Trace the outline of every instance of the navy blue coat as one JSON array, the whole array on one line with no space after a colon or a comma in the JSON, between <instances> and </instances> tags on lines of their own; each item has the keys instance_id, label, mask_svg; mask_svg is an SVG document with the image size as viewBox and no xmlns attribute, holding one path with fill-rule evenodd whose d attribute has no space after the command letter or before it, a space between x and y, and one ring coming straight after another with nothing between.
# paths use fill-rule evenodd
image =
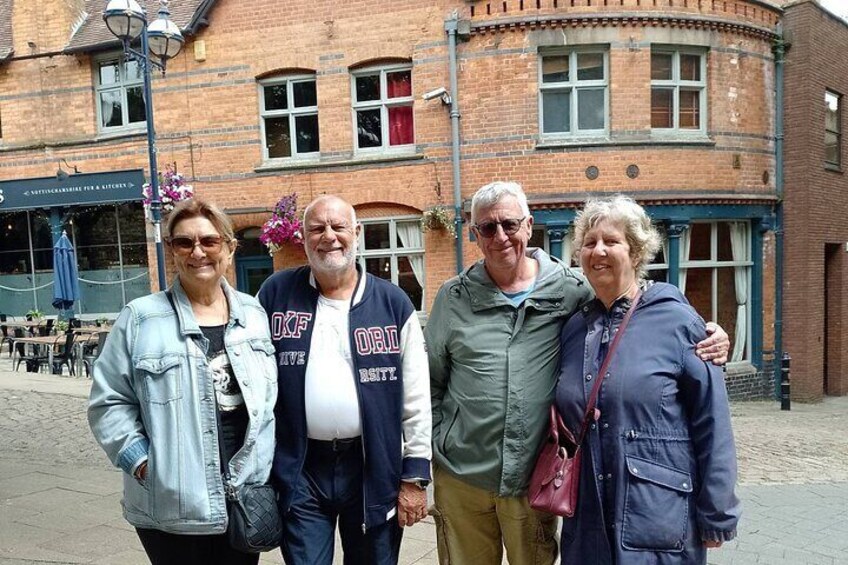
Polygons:
<instances>
[{"instance_id":1,"label":"navy blue coat","mask_svg":"<svg viewBox=\"0 0 848 565\"><path fill-rule=\"evenodd\" d=\"M694 345L705 336L704 323L675 286L657 282L645 289L602 383L598 403L600 418L591 426L584 442L578 505L574 518L564 519L561 543L562 563L633 565L706 564L705 540L728 540L734 538L741 507L734 491L737 469L726 388L721 370L695 356ZM631 301L621 298L609 312L597 299L583 307L563 328L561 370L555 404L567 425L577 436L586 404L608 345Z\"/></svg>"}]
</instances>

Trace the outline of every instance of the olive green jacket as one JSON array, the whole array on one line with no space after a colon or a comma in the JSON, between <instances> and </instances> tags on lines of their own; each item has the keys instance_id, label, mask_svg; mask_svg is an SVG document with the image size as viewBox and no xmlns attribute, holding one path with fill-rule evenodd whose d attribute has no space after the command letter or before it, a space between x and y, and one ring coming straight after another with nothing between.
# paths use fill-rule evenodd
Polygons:
<instances>
[{"instance_id":1,"label":"olive green jacket","mask_svg":"<svg viewBox=\"0 0 848 565\"><path fill-rule=\"evenodd\" d=\"M559 368L560 350L559 336L562 325L581 305L592 297L590 287L582 277L540 249L528 249L527 254L539 262L540 267L534 289L519 307L514 306L491 281L481 260L442 285L434 302L425 331L429 355L433 417L433 450L435 463L448 472L471 485L505 496L517 496L525 493L536 456L547 427Z\"/></svg>"}]
</instances>

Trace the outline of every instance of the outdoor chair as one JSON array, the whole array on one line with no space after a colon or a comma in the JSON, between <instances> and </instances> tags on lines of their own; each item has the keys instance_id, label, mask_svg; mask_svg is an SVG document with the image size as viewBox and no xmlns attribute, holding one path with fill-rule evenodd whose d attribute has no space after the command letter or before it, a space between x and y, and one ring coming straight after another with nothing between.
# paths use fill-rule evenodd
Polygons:
<instances>
[{"instance_id":1,"label":"outdoor chair","mask_svg":"<svg viewBox=\"0 0 848 565\"><path fill-rule=\"evenodd\" d=\"M0 333L2 333L2 338L0 338L0 353L2 350L2 346L5 342L9 344L9 357L11 357L13 348L12 347L12 339L8 332L8 327L2 323L7 321L7 314L0 314Z\"/></svg>"},{"instance_id":2,"label":"outdoor chair","mask_svg":"<svg viewBox=\"0 0 848 565\"><path fill-rule=\"evenodd\" d=\"M51 335L53 327L55 320L51 318L52 319L47 319L45 325L38 327L38 336L47 336Z\"/></svg>"},{"instance_id":3,"label":"outdoor chair","mask_svg":"<svg viewBox=\"0 0 848 565\"><path fill-rule=\"evenodd\" d=\"M101 352L108 336L108 332L99 332L95 335L90 336L83 348L83 356L82 360L85 371L86 377L91 378L93 370L93 364Z\"/></svg>"},{"instance_id":4,"label":"outdoor chair","mask_svg":"<svg viewBox=\"0 0 848 565\"><path fill-rule=\"evenodd\" d=\"M75 377L74 364L75 355L74 352L74 343L75 335L73 331L69 330L64 335L58 335L54 344L54 353L52 361L52 374L62 375L62 365L67 366L70 375ZM62 348L57 352L55 349Z\"/></svg>"},{"instance_id":5,"label":"outdoor chair","mask_svg":"<svg viewBox=\"0 0 848 565\"><path fill-rule=\"evenodd\" d=\"M14 370L19 371L20 364L24 362L27 372L39 372L42 365L48 363L48 356L44 355L39 355L37 351L32 354L26 354L26 343L15 343L15 351L17 358L13 357L12 361L14 365ZM14 332L15 338L22 338L26 336L22 328L15 328Z\"/></svg>"}]
</instances>

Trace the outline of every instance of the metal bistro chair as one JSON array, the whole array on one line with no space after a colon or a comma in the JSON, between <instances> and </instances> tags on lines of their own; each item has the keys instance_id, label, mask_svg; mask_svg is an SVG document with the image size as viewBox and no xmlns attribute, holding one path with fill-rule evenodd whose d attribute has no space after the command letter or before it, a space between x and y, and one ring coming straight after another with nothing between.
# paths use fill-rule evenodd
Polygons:
<instances>
[{"instance_id":1,"label":"metal bistro chair","mask_svg":"<svg viewBox=\"0 0 848 565\"><path fill-rule=\"evenodd\" d=\"M46 320L45 326L38 326L38 336L47 336L51 335L55 321L55 320L51 318Z\"/></svg>"},{"instance_id":2,"label":"metal bistro chair","mask_svg":"<svg viewBox=\"0 0 848 565\"><path fill-rule=\"evenodd\" d=\"M39 372L42 365L47 363L49 358L47 355L39 355L36 350L31 356L26 353L26 344L21 342L15 343L15 351L17 358L13 357L12 361L15 371L19 371L20 364L25 362L27 372ZM26 336L23 328L15 328L14 333L15 338L22 338Z\"/></svg>"},{"instance_id":3,"label":"metal bistro chair","mask_svg":"<svg viewBox=\"0 0 848 565\"><path fill-rule=\"evenodd\" d=\"M52 374L62 375L62 365L67 366L70 376L75 376L74 365L75 356L74 347L74 343L75 335L73 331L69 329L64 335L58 335L54 343L54 354L52 361ZM58 346L62 349L56 354L55 351Z\"/></svg>"},{"instance_id":4,"label":"metal bistro chair","mask_svg":"<svg viewBox=\"0 0 848 565\"><path fill-rule=\"evenodd\" d=\"M90 336L83 348L83 355L82 359L86 377L91 378L93 370L93 365L103 349L108 333L106 332L99 332L95 335Z\"/></svg>"},{"instance_id":5,"label":"metal bistro chair","mask_svg":"<svg viewBox=\"0 0 848 565\"><path fill-rule=\"evenodd\" d=\"M6 314L0 314L0 331L2 334L2 338L0 338L0 351L2 351L2 346L5 342L9 344L9 357L11 357L13 348L12 345L12 337L8 333L8 327L2 322L7 322L8 319Z\"/></svg>"}]
</instances>

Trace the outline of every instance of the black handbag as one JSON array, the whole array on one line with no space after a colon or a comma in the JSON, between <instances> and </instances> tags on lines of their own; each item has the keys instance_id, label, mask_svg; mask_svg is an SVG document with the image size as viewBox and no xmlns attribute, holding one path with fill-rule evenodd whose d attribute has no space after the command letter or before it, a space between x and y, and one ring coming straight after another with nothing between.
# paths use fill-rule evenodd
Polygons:
<instances>
[{"instance_id":1,"label":"black handbag","mask_svg":"<svg viewBox=\"0 0 848 565\"><path fill-rule=\"evenodd\" d=\"M276 492L270 484L246 484L239 487L233 486L229 468L229 463L224 452L220 415L218 410L217 395L213 390L219 450L228 517L227 535L231 548L244 553L257 553L272 550L280 545L282 534L282 522L277 504ZM164 292L176 313L176 306L170 288Z\"/></svg>"},{"instance_id":2,"label":"black handbag","mask_svg":"<svg viewBox=\"0 0 848 565\"><path fill-rule=\"evenodd\" d=\"M231 548L244 553L257 553L272 550L280 545L282 534L282 521L279 513L275 488L268 484L247 484L237 487L233 486L228 463L224 453L220 417L217 407L217 396L216 401L216 416L218 427L218 439L223 481L227 503L228 525L227 534Z\"/></svg>"}]
</instances>

